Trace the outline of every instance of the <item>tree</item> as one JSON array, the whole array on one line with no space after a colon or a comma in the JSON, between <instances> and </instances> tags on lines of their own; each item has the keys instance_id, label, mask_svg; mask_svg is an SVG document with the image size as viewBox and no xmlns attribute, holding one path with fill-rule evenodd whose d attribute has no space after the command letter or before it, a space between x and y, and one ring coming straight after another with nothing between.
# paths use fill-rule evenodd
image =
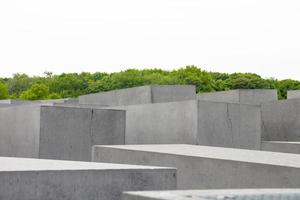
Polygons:
<instances>
[{"instance_id":1,"label":"tree","mask_svg":"<svg viewBox=\"0 0 300 200\"><path fill-rule=\"evenodd\" d=\"M230 89L267 89L271 88L270 84L264 79L259 76L260 75L249 73L234 73L233 75L232 73L226 81L226 83Z\"/></svg>"},{"instance_id":2,"label":"tree","mask_svg":"<svg viewBox=\"0 0 300 200\"><path fill-rule=\"evenodd\" d=\"M197 92L209 92L214 90L213 87L213 81L212 77L210 73L200 69L195 66L187 66L187 67L176 70L172 72L171 73L172 80L174 84L180 84L185 85L183 84L195 85L196 87Z\"/></svg>"},{"instance_id":3,"label":"tree","mask_svg":"<svg viewBox=\"0 0 300 200\"><path fill-rule=\"evenodd\" d=\"M7 87L4 83L0 82L0 99L7 99L9 96L8 88Z\"/></svg>"},{"instance_id":4,"label":"tree","mask_svg":"<svg viewBox=\"0 0 300 200\"><path fill-rule=\"evenodd\" d=\"M49 87L44 84L33 84L30 89L25 91L21 94L20 98L26 100L33 100L48 99L49 95Z\"/></svg>"},{"instance_id":5,"label":"tree","mask_svg":"<svg viewBox=\"0 0 300 200\"><path fill-rule=\"evenodd\" d=\"M28 89L32 84L32 82L33 78L31 78L25 74L18 74L18 73L13 75L13 78L10 78L7 82L8 87L10 95L11 94L16 94L14 95L18 96L24 91Z\"/></svg>"},{"instance_id":6,"label":"tree","mask_svg":"<svg viewBox=\"0 0 300 200\"><path fill-rule=\"evenodd\" d=\"M279 95L278 94L280 100L281 99L285 99L287 96L287 91L290 90L296 90L300 89L300 82L298 81L293 80L289 79L287 79L285 80L279 81L277 85L277 87Z\"/></svg>"}]
</instances>

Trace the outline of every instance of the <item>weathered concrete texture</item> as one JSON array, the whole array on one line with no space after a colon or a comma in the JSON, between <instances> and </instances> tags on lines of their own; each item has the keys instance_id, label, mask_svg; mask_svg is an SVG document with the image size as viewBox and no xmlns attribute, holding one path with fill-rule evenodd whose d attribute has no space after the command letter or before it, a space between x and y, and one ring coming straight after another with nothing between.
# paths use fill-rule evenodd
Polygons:
<instances>
[{"instance_id":1,"label":"weathered concrete texture","mask_svg":"<svg viewBox=\"0 0 300 200\"><path fill-rule=\"evenodd\" d=\"M0 108L0 156L7 156L27 157L55 159L91 161L91 149L92 145L101 144L124 144L125 126L125 111L102 109L62 107L31 105L18 106L5 108Z\"/></svg>"},{"instance_id":2,"label":"weathered concrete texture","mask_svg":"<svg viewBox=\"0 0 300 200\"><path fill-rule=\"evenodd\" d=\"M141 105L121 107L120 108L126 109L126 133L125 144L168 144L181 143L196 144L197 132L197 101L183 101L179 102L163 103Z\"/></svg>"},{"instance_id":3,"label":"weathered concrete texture","mask_svg":"<svg viewBox=\"0 0 300 200\"><path fill-rule=\"evenodd\" d=\"M268 151L278 152L291 153L295 153L300 154L300 142L296 142L278 141L263 141L261 145L261 150Z\"/></svg>"},{"instance_id":4,"label":"weathered concrete texture","mask_svg":"<svg viewBox=\"0 0 300 200\"><path fill-rule=\"evenodd\" d=\"M76 106L79 102L79 99L73 98L67 98L63 99L56 99L44 100L40 100L36 101L41 103L53 105L58 104L65 104L70 105L75 104Z\"/></svg>"},{"instance_id":5,"label":"weathered concrete texture","mask_svg":"<svg viewBox=\"0 0 300 200\"><path fill-rule=\"evenodd\" d=\"M195 86L187 85L161 85L157 86L153 85L154 86L146 86L131 88L99 93L81 96L79 98L79 103L82 104L98 105L107 106L133 105L140 104L148 104L153 103L168 102L188 100L196 100L196 93Z\"/></svg>"},{"instance_id":6,"label":"weathered concrete texture","mask_svg":"<svg viewBox=\"0 0 300 200\"><path fill-rule=\"evenodd\" d=\"M36 105L25 105L21 106L16 106L4 108L0 108L0 156L30 157L38 157L39 153L39 143L40 121L40 106Z\"/></svg>"},{"instance_id":7,"label":"weathered concrete texture","mask_svg":"<svg viewBox=\"0 0 300 200\"><path fill-rule=\"evenodd\" d=\"M261 112L259 106L251 105L246 105L234 103L222 103L214 102L198 101L198 125L197 144L204 145L227 147L241 148L250 149L260 149L261 137Z\"/></svg>"},{"instance_id":8,"label":"weathered concrete texture","mask_svg":"<svg viewBox=\"0 0 300 200\"><path fill-rule=\"evenodd\" d=\"M300 90L289 90L291 91L287 91L287 99L299 99L300 97Z\"/></svg>"},{"instance_id":9,"label":"weathered concrete texture","mask_svg":"<svg viewBox=\"0 0 300 200\"><path fill-rule=\"evenodd\" d=\"M300 141L300 122L299 118L300 110L300 99L290 99L288 100L280 100L282 101L263 103L262 106L262 136L263 140L270 141Z\"/></svg>"},{"instance_id":10,"label":"weathered concrete texture","mask_svg":"<svg viewBox=\"0 0 300 200\"><path fill-rule=\"evenodd\" d=\"M33 101L19 100L10 99L6 99L4 100L0 100L0 104L3 105L18 105L27 104L31 104L37 101Z\"/></svg>"},{"instance_id":11,"label":"weathered concrete texture","mask_svg":"<svg viewBox=\"0 0 300 200\"><path fill-rule=\"evenodd\" d=\"M78 99L71 99L65 98L67 99L59 99L41 100L30 101L28 100L20 100L10 99L0 100L0 105L1 107L8 106L13 106L31 104L51 105L58 104L64 104L69 105L73 104L77 105L79 101Z\"/></svg>"},{"instance_id":12,"label":"weathered concrete texture","mask_svg":"<svg viewBox=\"0 0 300 200\"><path fill-rule=\"evenodd\" d=\"M260 107L253 105L246 105L234 103L228 103L201 101L183 101L179 102L173 102L152 104L117 107L126 110L126 135L125 144L172 144L177 143L196 144L253 149L260 149L260 137L261 128Z\"/></svg>"},{"instance_id":13,"label":"weathered concrete texture","mask_svg":"<svg viewBox=\"0 0 300 200\"><path fill-rule=\"evenodd\" d=\"M236 199L243 200L241 199L248 200L288 200L286 199L292 200L296 200L300 199L300 189L240 189L238 190L181 190L173 191L148 191L128 192L124 192L122 200L192 200L238 200Z\"/></svg>"},{"instance_id":14,"label":"weathered concrete texture","mask_svg":"<svg viewBox=\"0 0 300 200\"><path fill-rule=\"evenodd\" d=\"M275 101L277 100L277 92L276 90L266 89L251 89L247 90L243 89L238 89L240 90L234 90L217 92L203 93L197 95L197 99L200 100L212 101L219 102L231 102L249 104L253 104L258 105L264 102Z\"/></svg>"},{"instance_id":15,"label":"weathered concrete texture","mask_svg":"<svg viewBox=\"0 0 300 200\"><path fill-rule=\"evenodd\" d=\"M63 200L67 199L78 200L86 199L117 200L121 200L121 195L123 191L134 190L171 190L176 189L176 169L153 167L125 165L119 165L104 163L78 162L64 161L34 159L14 158L0 157L0 199L19 200Z\"/></svg>"},{"instance_id":16,"label":"weathered concrete texture","mask_svg":"<svg viewBox=\"0 0 300 200\"><path fill-rule=\"evenodd\" d=\"M97 146L93 147L93 160L96 161L116 163L148 165L176 167L178 176L178 189L217 189L240 188L300 188L300 155L296 154L278 153L263 151L245 150L239 149L215 147L191 145L117 145L115 146Z\"/></svg>"}]
</instances>

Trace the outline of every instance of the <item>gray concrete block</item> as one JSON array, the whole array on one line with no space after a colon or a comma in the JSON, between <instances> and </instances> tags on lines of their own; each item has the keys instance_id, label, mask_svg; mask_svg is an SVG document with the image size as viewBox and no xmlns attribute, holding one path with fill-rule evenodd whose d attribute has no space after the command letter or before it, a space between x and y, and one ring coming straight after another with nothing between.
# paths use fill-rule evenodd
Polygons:
<instances>
[{"instance_id":1,"label":"gray concrete block","mask_svg":"<svg viewBox=\"0 0 300 200\"><path fill-rule=\"evenodd\" d=\"M3 107L8 105L13 106L21 105L32 104L49 105L61 104L72 105L72 104L77 105L79 101L78 99L74 99L70 98L71 99L65 98L67 99L58 99L40 100L36 100L32 101L26 100L22 100L10 99L0 100L0 106Z\"/></svg>"},{"instance_id":2,"label":"gray concrete block","mask_svg":"<svg viewBox=\"0 0 300 200\"><path fill-rule=\"evenodd\" d=\"M121 109L126 109L126 131L125 144L163 144L182 143L195 144L197 135L197 101L183 101L181 102L177 102L163 103L140 105L133 106L119 107Z\"/></svg>"},{"instance_id":3,"label":"gray concrete block","mask_svg":"<svg viewBox=\"0 0 300 200\"><path fill-rule=\"evenodd\" d=\"M287 100L283 100L274 102L263 103L261 107L262 111L262 136L263 140L270 141L300 141L300 114L299 116L300 110L300 99L291 99Z\"/></svg>"},{"instance_id":4,"label":"gray concrete block","mask_svg":"<svg viewBox=\"0 0 300 200\"><path fill-rule=\"evenodd\" d=\"M92 145L101 144L124 144L125 132L125 111L104 109L81 108L67 107L31 105L18 106L3 108L0 109L0 156L30 157L38 158L91 161L91 149Z\"/></svg>"},{"instance_id":5,"label":"gray concrete block","mask_svg":"<svg viewBox=\"0 0 300 200\"><path fill-rule=\"evenodd\" d=\"M299 99L300 97L300 90L289 90L291 91L287 91L287 99Z\"/></svg>"},{"instance_id":6,"label":"gray concrete block","mask_svg":"<svg viewBox=\"0 0 300 200\"><path fill-rule=\"evenodd\" d=\"M248 150L194 145L118 145L114 146L93 146L93 161L109 162L114 163L147 165L177 167L178 183L178 189L219 189L242 188L300 188L300 155L296 154L278 153L263 151Z\"/></svg>"},{"instance_id":7,"label":"gray concrete block","mask_svg":"<svg viewBox=\"0 0 300 200\"><path fill-rule=\"evenodd\" d=\"M300 154L300 142L296 142L280 141L263 141L261 145L261 150L266 151L280 152L289 153L295 153Z\"/></svg>"},{"instance_id":8,"label":"gray concrete block","mask_svg":"<svg viewBox=\"0 0 300 200\"><path fill-rule=\"evenodd\" d=\"M198 125L197 144L204 145L227 147L241 148L248 149L260 149L261 137L261 112L259 106L252 105L248 105L233 103L225 103L202 101L198 101Z\"/></svg>"},{"instance_id":9,"label":"gray concrete block","mask_svg":"<svg viewBox=\"0 0 300 200\"><path fill-rule=\"evenodd\" d=\"M146 86L117 90L81 96L79 98L79 103L82 104L98 105L107 106L133 105L138 104L145 104L165 102L170 102L188 100L196 100L196 93L195 86L187 85L154 85L152 86Z\"/></svg>"},{"instance_id":10,"label":"gray concrete block","mask_svg":"<svg viewBox=\"0 0 300 200\"><path fill-rule=\"evenodd\" d=\"M238 89L240 90L221 91L219 92L201 93L197 95L197 99L200 100L210 101L221 102L242 103L247 104L251 104L258 105L264 102L275 101L278 99L277 96L277 92L276 90L268 89Z\"/></svg>"},{"instance_id":11,"label":"gray concrete block","mask_svg":"<svg viewBox=\"0 0 300 200\"><path fill-rule=\"evenodd\" d=\"M27 104L31 104L35 102L35 101L20 100L10 99L3 99L5 100L0 100L0 105L18 105Z\"/></svg>"},{"instance_id":12,"label":"gray concrete block","mask_svg":"<svg viewBox=\"0 0 300 200\"><path fill-rule=\"evenodd\" d=\"M207 145L255 149L260 149L261 128L260 107L253 105L248 105L233 103L228 103L201 101L182 101L178 102L174 102L139 105L117 107L117 108L126 110L126 133L125 144L170 144L179 143Z\"/></svg>"},{"instance_id":13,"label":"gray concrete block","mask_svg":"<svg viewBox=\"0 0 300 200\"><path fill-rule=\"evenodd\" d=\"M14 158L0 157L0 199L19 200L63 200L67 199L78 200L86 199L117 200L121 200L122 191L135 190L171 190L176 189L176 170L168 168L152 167L143 166L119 165L104 163L79 162L50 160L34 159Z\"/></svg>"},{"instance_id":14,"label":"gray concrete block","mask_svg":"<svg viewBox=\"0 0 300 200\"><path fill-rule=\"evenodd\" d=\"M173 191L175 190L169 191L146 191L128 192L124 192L122 200L192 200L190 199L197 200L235 200L239 199L256 200L282 200L286 199L292 200L296 200L300 199L300 189L240 189L238 190L179 190Z\"/></svg>"}]
</instances>

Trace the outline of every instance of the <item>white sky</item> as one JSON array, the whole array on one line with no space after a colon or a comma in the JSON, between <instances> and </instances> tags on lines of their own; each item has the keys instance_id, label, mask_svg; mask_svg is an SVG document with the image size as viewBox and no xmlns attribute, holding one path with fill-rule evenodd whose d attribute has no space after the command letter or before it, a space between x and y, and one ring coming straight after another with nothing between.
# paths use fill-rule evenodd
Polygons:
<instances>
[{"instance_id":1,"label":"white sky","mask_svg":"<svg viewBox=\"0 0 300 200\"><path fill-rule=\"evenodd\" d=\"M40 75L45 71L60 72L104 71L108 72L124 70L128 68L154 68L173 69L193 64L210 71L230 72L254 72L266 77L300 79L300 0L294 0L129 0L0 0L0 77L9 76L17 72L22 72L32 75Z\"/></svg>"}]
</instances>

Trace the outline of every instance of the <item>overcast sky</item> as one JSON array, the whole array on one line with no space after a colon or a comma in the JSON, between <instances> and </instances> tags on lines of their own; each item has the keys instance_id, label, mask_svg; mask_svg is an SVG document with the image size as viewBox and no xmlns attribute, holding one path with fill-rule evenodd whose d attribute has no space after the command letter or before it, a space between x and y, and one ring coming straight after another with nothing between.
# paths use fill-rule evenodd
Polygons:
<instances>
[{"instance_id":1,"label":"overcast sky","mask_svg":"<svg viewBox=\"0 0 300 200\"><path fill-rule=\"evenodd\" d=\"M110 72L124 70L128 68L152 68L175 69L188 65L196 65L210 71L231 72L254 72L266 77L273 77L281 79L291 78L300 80L300 0L148 0L30 0L0 0L0 77L9 76L17 72L22 72L32 75L40 75L45 71L50 71L57 74L62 72L103 71Z\"/></svg>"}]
</instances>

